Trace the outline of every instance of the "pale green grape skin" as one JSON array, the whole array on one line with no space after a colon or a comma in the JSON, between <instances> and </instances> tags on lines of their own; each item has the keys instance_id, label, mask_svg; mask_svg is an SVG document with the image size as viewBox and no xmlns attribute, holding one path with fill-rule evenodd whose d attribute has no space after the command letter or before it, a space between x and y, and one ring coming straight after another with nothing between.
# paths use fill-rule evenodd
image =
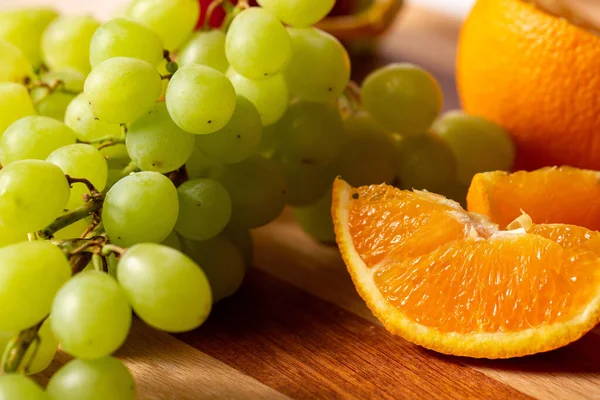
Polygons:
<instances>
[{"instance_id":1,"label":"pale green grape skin","mask_svg":"<svg viewBox=\"0 0 600 400\"><path fill-rule=\"evenodd\" d=\"M333 169L330 165L315 165L291 161L283 158L278 159L282 167L286 184L286 194L287 204L297 207L309 205L319 200L330 189L335 176Z\"/></svg>"},{"instance_id":2,"label":"pale green grape skin","mask_svg":"<svg viewBox=\"0 0 600 400\"><path fill-rule=\"evenodd\" d=\"M9 374L0 376L0 400L50 400L50 398L39 385L29 378L22 375L12 373L14 374Z\"/></svg>"},{"instance_id":3,"label":"pale green grape skin","mask_svg":"<svg viewBox=\"0 0 600 400\"><path fill-rule=\"evenodd\" d=\"M197 241L186 239L182 239L182 245L185 253L200 266L205 273L212 290L213 300L215 303L222 299L233 295L240 287L245 276L246 269L244 260L241 254L227 236L222 234L208 240L202 241Z\"/></svg>"},{"instance_id":4,"label":"pale green grape skin","mask_svg":"<svg viewBox=\"0 0 600 400\"><path fill-rule=\"evenodd\" d=\"M82 359L97 359L108 355L116 351L124 342L130 329L132 312L125 293L114 279L103 272L95 271L88 271L78 274L66 283L56 294L52 307L51 327L63 350L75 357Z\"/></svg>"},{"instance_id":5,"label":"pale green grape skin","mask_svg":"<svg viewBox=\"0 0 600 400\"><path fill-rule=\"evenodd\" d=\"M224 233L231 242L235 246L242 256L244 263L247 268L251 266L254 256L254 241L250 230L245 228L240 228L230 224L225 229Z\"/></svg>"},{"instance_id":6,"label":"pale green grape skin","mask_svg":"<svg viewBox=\"0 0 600 400\"><path fill-rule=\"evenodd\" d=\"M202 269L181 252L163 245L148 243L142 243L129 248L120 259L117 270L117 277L121 286L125 291L134 310L139 317L148 324L158 329L170 332L182 332L194 329L201 325L207 318L210 313L212 305L212 295L209 283Z\"/></svg>"},{"instance_id":7,"label":"pale green grape skin","mask_svg":"<svg viewBox=\"0 0 600 400\"><path fill-rule=\"evenodd\" d=\"M220 182L229 193L232 201L232 223L240 227L251 228L262 226L278 217L282 212L286 202L286 186L281 166L276 162L261 156L255 155L240 163L223 165L211 169L211 178Z\"/></svg>"},{"instance_id":8,"label":"pale green grape skin","mask_svg":"<svg viewBox=\"0 0 600 400\"><path fill-rule=\"evenodd\" d=\"M427 131L441 110L443 101L443 95L439 84L431 74L415 65L404 63L397 63L388 65L372 72L363 82L361 89L363 106L373 117L388 130L402 135L417 134Z\"/></svg>"},{"instance_id":9,"label":"pale green grape skin","mask_svg":"<svg viewBox=\"0 0 600 400\"><path fill-rule=\"evenodd\" d=\"M28 116L16 121L7 128L0 139L0 161L2 165L6 166L15 161L32 159L43 160L52 152L61 147L75 143L76 139L75 133L67 126L61 122L45 116Z\"/></svg>"},{"instance_id":10,"label":"pale green grape skin","mask_svg":"<svg viewBox=\"0 0 600 400\"><path fill-rule=\"evenodd\" d=\"M272 124L264 127L261 139L261 141L258 146L257 153L269 158L273 157L275 155L279 148L281 137L284 133L278 129L277 124Z\"/></svg>"},{"instance_id":11,"label":"pale green grape skin","mask_svg":"<svg viewBox=\"0 0 600 400\"><path fill-rule=\"evenodd\" d=\"M255 106L259 113L261 119L262 125L266 127L275 123L285 114L289 101L289 92L283 76L279 74L260 80L252 80L244 77L231 68L228 68L227 75L233 85L237 94L245 97Z\"/></svg>"},{"instance_id":12,"label":"pale green grape skin","mask_svg":"<svg viewBox=\"0 0 600 400\"><path fill-rule=\"evenodd\" d=\"M102 121L96 118L92 112L91 105L83 93L81 93L72 100L66 110L65 117L65 124L71 128L75 133L78 140L85 141L91 141L106 137L120 137L122 134L122 130L119 124Z\"/></svg>"},{"instance_id":13,"label":"pale green grape skin","mask_svg":"<svg viewBox=\"0 0 600 400\"><path fill-rule=\"evenodd\" d=\"M201 64L215 69L225 74L229 66L225 53L225 33L220 30L211 30L209 31L201 31L194 33L181 49L177 56L177 62L179 66L184 66L190 64Z\"/></svg>"},{"instance_id":14,"label":"pale green grape skin","mask_svg":"<svg viewBox=\"0 0 600 400\"><path fill-rule=\"evenodd\" d=\"M0 64L0 82L9 82L24 83L32 78L34 74L31 65L27 59L16 46L9 42L2 39L0 39L0 54L2 54L2 61Z\"/></svg>"},{"instance_id":15,"label":"pale green grape skin","mask_svg":"<svg viewBox=\"0 0 600 400\"><path fill-rule=\"evenodd\" d=\"M33 103L25 86L17 83L9 82L4 83L0 83L0 108L2 112L0 115L0 138L6 129L10 125L17 120L26 116L32 115L36 114Z\"/></svg>"},{"instance_id":16,"label":"pale green grape skin","mask_svg":"<svg viewBox=\"0 0 600 400\"><path fill-rule=\"evenodd\" d=\"M508 133L499 125L482 117L468 115L460 111L452 111L443 115L432 127L432 131L438 134L450 147L456 157L458 165L458 181L464 185L470 185L472 178L476 173L499 170L507 171L512 168L515 156L515 147Z\"/></svg>"},{"instance_id":17,"label":"pale green grape skin","mask_svg":"<svg viewBox=\"0 0 600 400\"><path fill-rule=\"evenodd\" d=\"M111 187L106 196L102 212L102 218L105 229L114 244L128 247L138 243L148 242L159 243L166 239L175 226L179 210L177 191L172 182L165 176L157 172L146 171L127 175Z\"/></svg>"},{"instance_id":18,"label":"pale green grape skin","mask_svg":"<svg viewBox=\"0 0 600 400\"><path fill-rule=\"evenodd\" d=\"M200 64L190 64L181 68L174 74L169 83L166 94L166 104L172 119L181 129L194 134L208 134L222 129L228 122L234 112L236 103L236 95L234 87L224 74L214 69Z\"/></svg>"},{"instance_id":19,"label":"pale green grape skin","mask_svg":"<svg viewBox=\"0 0 600 400\"><path fill-rule=\"evenodd\" d=\"M438 193L456 180L457 174L457 162L452 150L444 140L437 135L427 132L426 133L411 135L401 138L396 145L399 168L397 175L402 186L408 189L424 189L433 192Z\"/></svg>"},{"instance_id":20,"label":"pale green grape skin","mask_svg":"<svg viewBox=\"0 0 600 400\"><path fill-rule=\"evenodd\" d=\"M290 105L286 113L276 125L280 132L279 150L282 156L293 162L315 165L324 165L330 162L337 154L344 139L344 125L339 110L335 104L299 101Z\"/></svg>"},{"instance_id":21,"label":"pale green grape skin","mask_svg":"<svg viewBox=\"0 0 600 400\"><path fill-rule=\"evenodd\" d=\"M29 61L31 65L36 66L41 63L41 50L40 46L42 34L51 21L59 15L54 9L41 7L30 8L11 9L0 11L0 38L10 42L20 49L23 54Z\"/></svg>"},{"instance_id":22,"label":"pale green grape skin","mask_svg":"<svg viewBox=\"0 0 600 400\"><path fill-rule=\"evenodd\" d=\"M285 28L277 18L267 11L258 7L251 7L238 14L229 27L226 37L225 50L228 62L237 72L250 79L262 79L276 74L285 69L290 60L291 53L290 38Z\"/></svg>"},{"instance_id":23,"label":"pale green grape skin","mask_svg":"<svg viewBox=\"0 0 600 400\"><path fill-rule=\"evenodd\" d=\"M243 96L237 96L237 100L235 110L227 125L218 131L207 135L196 135L195 144L198 149L213 163L217 164L224 163L235 163L243 161L256 151L260 142L262 134L262 128L260 116L252 103Z\"/></svg>"},{"instance_id":24,"label":"pale green grape skin","mask_svg":"<svg viewBox=\"0 0 600 400\"><path fill-rule=\"evenodd\" d=\"M133 58L123 57L115 57L106 60L97 65L87 77L84 88L85 96L91 104L92 113L101 120L112 123L130 123L150 110L158 99L161 93L162 87L161 77L155 67L144 61Z\"/></svg>"},{"instance_id":25,"label":"pale green grape skin","mask_svg":"<svg viewBox=\"0 0 600 400\"><path fill-rule=\"evenodd\" d=\"M53 299L57 291L71 276L71 270L68 260L60 249L47 241L34 241L14 244L0 249L0 300L4 306L0 309L0 331L7 332L16 332L32 326L41 321L50 311Z\"/></svg>"},{"instance_id":26,"label":"pale green grape skin","mask_svg":"<svg viewBox=\"0 0 600 400\"><path fill-rule=\"evenodd\" d=\"M69 198L70 191L68 182L60 168L48 162L37 160L25 160L12 163L0 170L0 226L23 233L34 232L44 228L63 212Z\"/></svg>"},{"instance_id":27,"label":"pale green grape skin","mask_svg":"<svg viewBox=\"0 0 600 400\"><path fill-rule=\"evenodd\" d=\"M50 319L47 319L41 326L38 332L40 340L36 350L35 343L31 345L23 358L22 365L26 365L29 364L29 369L27 370L27 374L36 374L46 369L51 363L56 353L58 346L58 342L50 328ZM19 331L15 332L0 332L0 351L3 351L11 340L19 335ZM35 352L35 358L31 358L34 354Z\"/></svg>"},{"instance_id":28,"label":"pale green grape skin","mask_svg":"<svg viewBox=\"0 0 600 400\"><path fill-rule=\"evenodd\" d=\"M0 248L9 245L25 241L29 240L28 239L26 234L17 230L13 230L2 226L0 226Z\"/></svg>"},{"instance_id":29,"label":"pale green grape skin","mask_svg":"<svg viewBox=\"0 0 600 400\"><path fill-rule=\"evenodd\" d=\"M175 229L180 235L189 239L198 240L207 240L219 234L227 225L231 217L232 208L230 196L226 189L219 183L210 179L197 179L186 181L177 188L179 203L179 214Z\"/></svg>"},{"instance_id":30,"label":"pale green grape skin","mask_svg":"<svg viewBox=\"0 0 600 400\"><path fill-rule=\"evenodd\" d=\"M123 18L116 18L101 25L95 32L91 40L90 47L90 63L93 68L106 59L114 57L127 57L136 58L145 61L156 67L163 60L163 46L162 39L153 31L145 26L134 21Z\"/></svg>"},{"instance_id":31,"label":"pale green grape skin","mask_svg":"<svg viewBox=\"0 0 600 400\"><path fill-rule=\"evenodd\" d=\"M350 77L350 60L347 52L341 43L334 36L315 28L288 28L291 40L292 58L288 67L284 73L285 79L291 93L301 99L318 102L329 102L336 101L348 84Z\"/></svg>"},{"instance_id":32,"label":"pale green grape skin","mask_svg":"<svg viewBox=\"0 0 600 400\"><path fill-rule=\"evenodd\" d=\"M174 229L168 236L166 239L161 242L162 245L181 251L181 243L178 235L176 231Z\"/></svg>"},{"instance_id":33,"label":"pale green grape skin","mask_svg":"<svg viewBox=\"0 0 600 400\"><path fill-rule=\"evenodd\" d=\"M328 191L320 200L313 204L305 207L297 208L293 208L293 213L297 221L304 231L318 241L329 243L335 243L336 238L331 214L332 200L332 195Z\"/></svg>"},{"instance_id":34,"label":"pale green grape skin","mask_svg":"<svg viewBox=\"0 0 600 400\"><path fill-rule=\"evenodd\" d=\"M214 164L207 158L205 154L200 151L195 145L192 150L192 154L186 163L186 169L189 179L205 178L210 175L210 171Z\"/></svg>"},{"instance_id":35,"label":"pale green grape skin","mask_svg":"<svg viewBox=\"0 0 600 400\"><path fill-rule=\"evenodd\" d=\"M156 103L152 109L129 126L126 138L126 143L128 154L141 170L148 171L154 171L164 173L176 170L185 164L192 154L195 141L195 136L183 130L172 121L164 102Z\"/></svg>"},{"instance_id":36,"label":"pale green grape skin","mask_svg":"<svg viewBox=\"0 0 600 400\"><path fill-rule=\"evenodd\" d=\"M313 25L325 17L332 9L336 0L258 0L258 4L265 9L273 13L278 18L288 25L299 27L305 27Z\"/></svg>"},{"instance_id":37,"label":"pale green grape skin","mask_svg":"<svg viewBox=\"0 0 600 400\"><path fill-rule=\"evenodd\" d=\"M42 57L46 64L52 69L74 68L84 74L88 74L91 68L89 58L89 51L91 38L96 30L100 25L93 17L84 15L66 15L54 19L48 26L42 35L41 44Z\"/></svg>"},{"instance_id":38,"label":"pale green grape skin","mask_svg":"<svg viewBox=\"0 0 600 400\"><path fill-rule=\"evenodd\" d=\"M122 362L112 357L105 357L94 360L82 360L76 359L69 362L59 369L52 377L49 382L46 390L51 400L136 400L136 386L133 376Z\"/></svg>"},{"instance_id":39,"label":"pale green grape skin","mask_svg":"<svg viewBox=\"0 0 600 400\"><path fill-rule=\"evenodd\" d=\"M67 175L74 178L87 179L98 191L102 191L106 186L108 175L108 168L106 160L102 154L97 149L92 146L87 144L78 143L59 148L50 154L45 160L56 165ZM84 183L73 183L71 186L71 192L67 208L71 210L84 204L83 194L89 194L89 190Z\"/></svg>"},{"instance_id":40,"label":"pale green grape skin","mask_svg":"<svg viewBox=\"0 0 600 400\"><path fill-rule=\"evenodd\" d=\"M36 109L39 115L47 116L64 122L65 112L71 101L75 98L77 94L83 91L85 76L78 71L71 69L65 69L56 71L50 71L42 74L40 80L45 83L50 84L56 81L63 82L59 89L49 94L47 89L42 87L36 88L31 91L31 96L36 105Z\"/></svg>"}]
</instances>

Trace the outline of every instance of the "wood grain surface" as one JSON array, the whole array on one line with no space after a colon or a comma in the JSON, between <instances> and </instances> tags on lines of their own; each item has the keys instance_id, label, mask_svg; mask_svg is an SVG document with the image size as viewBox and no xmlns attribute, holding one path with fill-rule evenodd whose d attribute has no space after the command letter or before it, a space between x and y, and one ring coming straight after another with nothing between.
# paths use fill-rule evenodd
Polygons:
<instances>
[{"instance_id":1,"label":"wood grain surface","mask_svg":"<svg viewBox=\"0 0 600 400\"><path fill-rule=\"evenodd\" d=\"M207 323L195 331L175 336L153 330L139 321L135 323L130 338L117 355L126 362L136 377L141 400L245 399L510 399L600 399L600 332L598 328L574 344L554 352L513 360L491 361L444 356L423 349L387 333L373 317L355 291L336 248L315 242L303 233L294 222L289 211L276 221L254 232L256 255L254 265L239 293L217 305ZM394 61L414 62L430 70L441 81L445 94L445 109L459 108L454 85L454 60L459 23L447 17L409 6L403 13L392 31L381 40L377 56L354 60L355 79L360 79L371 67ZM52 366L36 378L42 383L69 358L61 353Z\"/></svg>"}]
</instances>

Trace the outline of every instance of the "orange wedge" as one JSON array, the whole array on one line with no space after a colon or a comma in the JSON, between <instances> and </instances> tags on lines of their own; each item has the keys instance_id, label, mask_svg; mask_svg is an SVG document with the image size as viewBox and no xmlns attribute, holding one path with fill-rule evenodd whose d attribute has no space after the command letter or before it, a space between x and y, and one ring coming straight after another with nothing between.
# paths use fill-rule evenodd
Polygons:
<instances>
[{"instance_id":1,"label":"orange wedge","mask_svg":"<svg viewBox=\"0 0 600 400\"><path fill-rule=\"evenodd\" d=\"M600 234L581 227L564 225L536 225L524 214L508 230L503 231L480 215L468 213L456 203L441 196L421 191L404 191L385 185L375 185L353 188L340 179L334 182L332 212L338 245L357 290L374 314L389 331L419 345L442 353L479 358L505 358L522 356L555 349L576 340L600 322Z\"/></svg>"}]
</instances>

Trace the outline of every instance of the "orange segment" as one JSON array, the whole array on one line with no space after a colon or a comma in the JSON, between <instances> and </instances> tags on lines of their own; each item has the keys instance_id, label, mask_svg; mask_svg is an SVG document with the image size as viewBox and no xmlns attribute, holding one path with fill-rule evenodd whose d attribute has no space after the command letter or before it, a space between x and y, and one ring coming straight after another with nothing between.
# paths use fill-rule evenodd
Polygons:
<instances>
[{"instance_id":1,"label":"orange segment","mask_svg":"<svg viewBox=\"0 0 600 400\"><path fill-rule=\"evenodd\" d=\"M529 225L508 231L498 230L497 226L476 215L467 213L457 204L440 196L427 193L403 191L384 185L353 188L338 178L334 184L332 212L337 239L342 255L358 291L372 311L389 331L424 347L444 353L471 357L502 358L520 356L558 348L577 339L596 325L600 319L600 233L569 225Z\"/></svg>"}]
</instances>

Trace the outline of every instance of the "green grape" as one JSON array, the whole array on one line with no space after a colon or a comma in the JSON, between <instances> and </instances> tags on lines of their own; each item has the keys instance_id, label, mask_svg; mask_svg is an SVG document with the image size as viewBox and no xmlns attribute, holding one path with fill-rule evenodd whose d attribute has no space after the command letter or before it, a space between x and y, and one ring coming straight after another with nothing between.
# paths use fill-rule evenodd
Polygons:
<instances>
[{"instance_id":1,"label":"green grape","mask_svg":"<svg viewBox=\"0 0 600 400\"><path fill-rule=\"evenodd\" d=\"M43 160L52 152L57 149L64 146L75 143L76 139L75 133L67 126L63 123L48 117L40 116L26 116L10 125L5 131L0 140L0 161L2 165L6 166L13 162L21 160L34 159Z\"/></svg>"},{"instance_id":2,"label":"green grape","mask_svg":"<svg viewBox=\"0 0 600 400\"><path fill-rule=\"evenodd\" d=\"M166 239L161 242L161 244L180 251L181 249L181 245L179 237L176 231L174 229L168 236Z\"/></svg>"},{"instance_id":3,"label":"green grape","mask_svg":"<svg viewBox=\"0 0 600 400\"><path fill-rule=\"evenodd\" d=\"M104 61L94 68L87 78L84 87L84 93L91 105L92 113L101 120L113 123L130 123L151 109L160 96L162 85L160 76L155 67L144 61L133 58L121 57L114 57Z\"/></svg>"},{"instance_id":4,"label":"green grape","mask_svg":"<svg viewBox=\"0 0 600 400\"><path fill-rule=\"evenodd\" d=\"M277 124L275 124L264 127L261 139L256 152L266 157L270 158L276 153L279 148L282 133L278 128Z\"/></svg>"},{"instance_id":5,"label":"green grape","mask_svg":"<svg viewBox=\"0 0 600 400\"><path fill-rule=\"evenodd\" d=\"M237 72L250 79L262 79L276 74L285 69L289 62L291 54L290 39L288 34L281 22L266 10L256 7L251 7L238 14L231 24L227 32L225 46L226 57L230 64Z\"/></svg>"},{"instance_id":6,"label":"green grape","mask_svg":"<svg viewBox=\"0 0 600 400\"><path fill-rule=\"evenodd\" d=\"M96 359L109 355L118 349L124 342L128 334L131 323L131 308L125 293L114 279L103 272L95 271L86 271L75 276L60 289L56 295L52 307L51 313L52 317L51 324L52 329L64 351L80 359Z\"/></svg>"},{"instance_id":7,"label":"green grape","mask_svg":"<svg viewBox=\"0 0 600 400\"><path fill-rule=\"evenodd\" d=\"M65 124L74 130L78 140L85 141L91 141L106 137L120 137L122 134L122 129L118 123L111 123L99 120L94 116L89 102L82 92L72 100L66 110L65 117Z\"/></svg>"},{"instance_id":8,"label":"green grape","mask_svg":"<svg viewBox=\"0 0 600 400\"><path fill-rule=\"evenodd\" d=\"M23 85L6 81L5 83L0 83L0 109L3 111L0 114L0 138L6 129L10 125L17 120L26 116L33 115L35 114L34 106L27 90Z\"/></svg>"},{"instance_id":9,"label":"green grape","mask_svg":"<svg viewBox=\"0 0 600 400\"><path fill-rule=\"evenodd\" d=\"M428 133L412 135L401 138L396 145L398 155L399 169L397 174L402 186L408 189L425 189L429 191L438 193L448 185L456 180L457 170L457 164L456 159L451 149L445 141L436 134Z\"/></svg>"},{"instance_id":10,"label":"green grape","mask_svg":"<svg viewBox=\"0 0 600 400\"><path fill-rule=\"evenodd\" d=\"M0 309L0 332L16 332L32 326L41 321L50 311L53 299L57 291L71 277L71 270L68 260L60 249L47 241L20 242L0 249L0 301L3 305Z\"/></svg>"},{"instance_id":11,"label":"green grape","mask_svg":"<svg viewBox=\"0 0 600 400\"><path fill-rule=\"evenodd\" d=\"M346 135L342 146L333 162L333 170L353 186L358 186L383 183L391 183L394 179L397 168L395 145L391 135L384 131L373 119L368 113L358 113L346 119L344 123Z\"/></svg>"},{"instance_id":12,"label":"green grape","mask_svg":"<svg viewBox=\"0 0 600 400\"><path fill-rule=\"evenodd\" d=\"M262 226L278 217L283 210L286 200L286 187L283 173L279 164L262 156L255 155L240 163L215 167L211 172L211 178L215 179L221 183L230 194L232 202L232 223L241 227L250 228Z\"/></svg>"},{"instance_id":13,"label":"green grape","mask_svg":"<svg viewBox=\"0 0 600 400\"><path fill-rule=\"evenodd\" d=\"M0 376L0 400L50 400L50 398L39 385L29 378L18 374L9 374Z\"/></svg>"},{"instance_id":14,"label":"green grape","mask_svg":"<svg viewBox=\"0 0 600 400\"><path fill-rule=\"evenodd\" d=\"M58 81L63 82L58 89L51 91L44 87L39 87L32 90L31 96L34 101L37 110L40 115L47 116L58 120L62 122L65 117L65 111L72 100L76 97L77 93L82 93L85 79L84 75L77 71L72 69L63 69L65 70L51 71L42 74L40 80L47 84L53 84Z\"/></svg>"},{"instance_id":15,"label":"green grape","mask_svg":"<svg viewBox=\"0 0 600 400\"><path fill-rule=\"evenodd\" d=\"M225 229L224 233L231 242L235 246L242 256L244 263L246 267L250 267L252 263L254 255L254 243L253 238L249 229L236 227L230 223Z\"/></svg>"},{"instance_id":16,"label":"green grape","mask_svg":"<svg viewBox=\"0 0 600 400\"><path fill-rule=\"evenodd\" d=\"M55 218L59 216L65 207L69 198L70 191L68 182L60 168L48 162L36 160L25 160L12 163L0 170L0 227L9 229L24 233L37 231L49 225Z\"/></svg>"},{"instance_id":17,"label":"green grape","mask_svg":"<svg viewBox=\"0 0 600 400\"><path fill-rule=\"evenodd\" d=\"M163 46L162 39L153 31L145 26L134 21L123 18L116 18L101 25L95 32L91 40L90 47L90 63L93 69L104 60L115 57L127 57L136 58L145 61L156 67L163 59Z\"/></svg>"},{"instance_id":18,"label":"green grape","mask_svg":"<svg viewBox=\"0 0 600 400\"><path fill-rule=\"evenodd\" d=\"M200 12L199 4L197 0L135 0L128 9L127 16L132 19L150 28L158 34L162 39L166 48L171 51L179 48L193 31L199 18Z\"/></svg>"},{"instance_id":19,"label":"green grape","mask_svg":"<svg viewBox=\"0 0 600 400\"><path fill-rule=\"evenodd\" d=\"M54 19L48 26L44 32L41 39L41 50L43 59L48 66L52 69L72 68L77 70L84 74L88 74L91 68L90 63L90 44L93 34L100 25L93 17L84 15L66 15Z\"/></svg>"},{"instance_id":20,"label":"green grape","mask_svg":"<svg viewBox=\"0 0 600 400\"><path fill-rule=\"evenodd\" d=\"M225 126L233 114L236 103L236 94L233 86L226 76L216 70L206 66L197 64L190 64L181 68L174 74L169 83L166 94L166 104L173 121L185 131L196 134L206 134L218 131Z\"/></svg>"},{"instance_id":21,"label":"green grape","mask_svg":"<svg viewBox=\"0 0 600 400\"><path fill-rule=\"evenodd\" d=\"M294 208L293 213L297 221L305 232L317 240L323 242L335 242L336 238L331 214L332 202L332 196L330 192L328 192L319 200L315 203L306 207Z\"/></svg>"},{"instance_id":22,"label":"green grape","mask_svg":"<svg viewBox=\"0 0 600 400\"><path fill-rule=\"evenodd\" d=\"M211 239L203 241L197 241L186 239L182 239L182 245L185 253L200 266L206 275L212 291L213 299L215 303L222 299L233 295L240 287L243 281L246 270L244 259L238 250L226 235L220 235Z\"/></svg>"},{"instance_id":23,"label":"green grape","mask_svg":"<svg viewBox=\"0 0 600 400\"><path fill-rule=\"evenodd\" d=\"M75 222L60 230L54 234L54 238L60 240L70 239L77 238L81 237L82 233L87 229L91 222L91 219L85 218Z\"/></svg>"},{"instance_id":24,"label":"green grape","mask_svg":"<svg viewBox=\"0 0 600 400\"><path fill-rule=\"evenodd\" d=\"M404 135L422 133L429 128L442 108L443 96L439 84L431 74L424 70L411 64L401 63L397 63L388 65L373 72L365 79L362 85L362 100L364 108L381 124L388 130Z\"/></svg>"},{"instance_id":25,"label":"green grape","mask_svg":"<svg viewBox=\"0 0 600 400\"><path fill-rule=\"evenodd\" d=\"M27 235L20 231L7 228L3 226L0 226L0 248L9 245L21 242L28 240Z\"/></svg>"},{"instance_id":26,"label":"green grape","mask_svg":"<svg viewBox=\"0 0 600 400\"><path fill-rule=\"evenodd\" d=\"M179 210L177 191L172 182L165 176L156 172L145 171L128 175L116 183L107 193L102 212L102 218L105 229L113 242L119 245L128 247L137 243L148 242L159 243L166 239L175 226Z\"/></svg>"},{"instance_id":27,"label":"green grape","mask_svg":"<svg viewBox=\"0 0 600 400\"><path fill-rule=\"evenodd\" d=\"M0 82L8 82L25 83L33 78L33 70L31 65L27 59L16 46L9 42L2 39L0 39L0 53L2 56L2 61L0 64Z\"/></svg>"},{"instance_id":28,"label":"green grape","mask_svg":"<svg viewBox=\"0 0 600 400\"><path fill-rule=\"evenodd\" d=\"M195 146L192 150L192 154L186 163L186 169L189 179L205 178L209 176L210 170L213 165L203 153Z\"/></svg>"},{"instance_id":29,"label":"green grape","mask_svg":"<svg viewBox=\"0 0 600 400\"><path fill-rule=\"evenodd\" d=\"M231 68L228 69L227 75L234 87L237 94L246 97L256 108L260 115L261 121L263 126L271 125L278 121L284 114L288 106L289 100L289 92L283 76L278 74L262 80L252 80L244 77Z\"/></svg>"},{"instance_id":30,"label":"green grape","mask_svg":"<svg viewBox=\"0 0 600 400\"><path fill-rule=\"evenodd\" d=\"M336 0L258 0L258 4L265 9L273 13L275 16L288 25L304 27L313 25L325 17L332 9Z\"/></svg>"},{"instance_id":31,"label":"green grape","mask_svg":"<svg viewBox=\"0 0 600 400\"><path fill-rule=\"evenodd\" d=\"M10 42L18 48L33 66L38 66L41 62L41 51L40 46L42 34L51 21L55 19L58 15L56 11L50 8L37 7L33 8L11 9L0 11L0 38Z\"/></svg>"},{"instance_id":32,"label":"green grape","mask_svg":"<svg viewBox=\"0 0 600 400\"><path fill-rule=\"evenodd\" d=\"M292 58L288 67L284 73L286 81L292 94L304 100L319 102L329 102L336 101L348 84L350 77L350 60L347 52L341 43L334 36L315 28L287 28L291 38Z\"/></svg>"},{"instance_id":33,"label":"green grape","mask_svg":"<svg viewBox=\"0 0 600 400\"><path fill-rule=\"evenodd\" d=\"M28 365L29 367L27 371L28 374L36 374L46 369L51 363L56 353L58 346L58 342L50 328L50 319L47 319L41 326L38 332L39 341L36 347L35 343L30 346L24 356L21 365L25 366ZM11 340L19 335L18 331L14 332L0 332L0 352L3 351ZM0 394L0 399L3 399L1 395Z\"/></svg>"},{"instance_id":34,"label":"green grape","mask_svg":"<svg viewBox=\"0 0 600 400\"><path fill-rule=\"evenodd\" d=\"M226 72L229 66L225 53L225 33L220 30L211 30L209 31L201 31L194 33L191 37L181 49L177 56L177 63L181 66L192 64L201 64L215 69L223 73Z\"/></svg>"},{"instance_id":35,"label":"green grape","mask_svg":"<svg viewBox=\"0 0 600 400\"><path fill-rule=\"evenodd\" d=\"M192 153L195 141L194 135L184 131L172 121L164 102L156 103L152 110L135 121L129 128L126 137L126 143L128 154L141 170L165 173L176 170L185 164Z\"/></svg>"},{"instance_id":36,"label":"green grape","mask_svg":"<svg viewBox=\"0 0 600 400\"><path fill-rule=\"evenodd\" d=\"M285 115L277 122L277 127L280 131L279 149L282 156L294 162L315 165L325 165L333 159L339 150L344 138L344 125L339 110L335 104L299 101L290 105Z\"/></svg>"},{"instance_id":37,"label":"green grape","mask_svg":"<svg viewBox=\"0 0 600 400\"><path fill-rule=\"evenodd\" d=\"M294 206L305 206L313 203L319 200L330 188L335 176L333 169L330 165L316 165L291 161L285 158L277 157L282 167L286 184L286 194L287 204Z\"/></svg>"},{"instance_id":38,"label":"green grape","mask_svg":"<svg viewBox=\"0 0 600 400\"><path fill-rule=\"evenodd\" d=\"M211 310L212 296L209 283L202 269L189 258L177 250L159 244L146 243L135 245L126 251L119 261L117 272L118 281L125 291L134 310L139 317L150 325L158 329L170 332L180 332L192 330L201 325L207 318Z\"/></svg>"},{"instance_id":39,"label":"green grape","mask_svg":"<svg viewBox=\"0 0 600 400\"><path fill-rule=\"evenodd\" d=\"M177 188L179 203L179 214L175 229L179 234L187 238L197 240L204 240L212 238L221 232L227 225L231 217L232 208L230 196L226 189L219 183L210 179L198 179L185 182Z\"/></svg>"},{"instance_id":40,"label":"green grape","mask_svg":"<svg viewBox=\"0 0 600 400\"><path fill-rule=\"evenodd\" d=\"M108 168L106 160L102 154L97 149L90 145L78 143L62 147L56 150L49 155L46 160L58 166L67 175L74 178L78 178L87 179L98 191L102 191L106 186L108 172ZM89 190L84 183L73 183L71 187L70 197L67 206L68 209L74 209L84 204L83 195L89 194Z\"/></svg>"},{"instance_id":41,"label":"green grape","mask_svg":"<svg viewBox=\"0 0 600 400\"><path fill-rule=\"evenodd\" d=\"M237 96L237 101L234 113L225 127L217 131L207 135L196 135L195 144L198 149L213 163L217 164L224 163L235 163L243 161L256 151L262 135L262 128L260 116L252 103L243 96Z\"/></svg>"},{"instance_id":42,"label":"green grape","mask_svg":"<svg viewBox=\"0 0 600 400\"><path fill-rule=\"evenodd\" d=\"M82 360L76 359L69 362L62 367L53 375L48 384L46 391L52 400L136 400L136 386L133 376L124 364L114 357L105 357L94 360Z\"/></svg>"},{"instance_id":43,"label":"green grape","mask_svg":"<svg viewBox=\"0 0 600 400\"><path fill-rule=\"evenodd\" d=\"M514 145L510 137L502 127L482 117L468 115L460 111L453 111L445 114L433 125L432 130L443 138L450 147L457 159L458 181L465 185L470 185L471 180L476 173L499 170L509 171L512 167L515 155Z\"/></svg>"}]
</instances>

